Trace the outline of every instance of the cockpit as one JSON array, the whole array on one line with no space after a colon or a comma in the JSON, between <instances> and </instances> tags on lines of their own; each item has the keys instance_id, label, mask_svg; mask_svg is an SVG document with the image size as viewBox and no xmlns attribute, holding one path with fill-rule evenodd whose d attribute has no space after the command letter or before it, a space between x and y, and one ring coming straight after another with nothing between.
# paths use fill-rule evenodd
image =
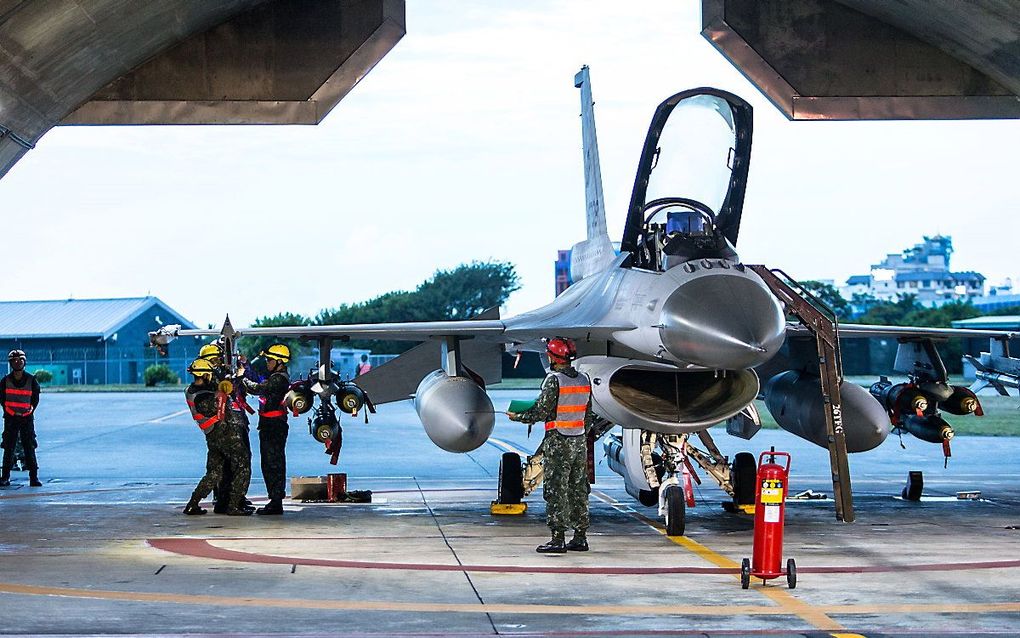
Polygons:
<instances>
[{"instance_id":1,"label":"cockpit","mask_svg":"<svg viewBox=\"0 0 1020 638\"><path fill-rule=\"evenodd\" d=\"M665 270L685 262L705 258L722 258L736 261L737 255L732 246L718 230L714 211L705 204L693 199L675 197L653 200L647 204L644 212L645 220L639 242L638 265L651 270Z\"/></svg>"},{"instance_id":2,"label":"cockpit","mask_svg":"<svg viewBox=\"0 0 1020 638\"><path fill-rule=\"evenodd\" d=\"M666 270L685 261L710 258L737 259L734 246L739 225L750 150L750 105L731 94L713 89L695 89L671 97L660 105L653 119L642 153L622 248L634 254L632 266L655 270Z\"/></svg>"}]
</instances>

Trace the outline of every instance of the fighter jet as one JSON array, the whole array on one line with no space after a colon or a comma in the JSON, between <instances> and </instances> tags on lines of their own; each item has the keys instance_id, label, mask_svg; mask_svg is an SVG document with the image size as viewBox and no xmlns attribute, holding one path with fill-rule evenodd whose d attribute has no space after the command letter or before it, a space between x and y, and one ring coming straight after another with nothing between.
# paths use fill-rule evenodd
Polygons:
<instances>
[{"instance_id":1,"label":"fighter jet","mask_svg":"<svg viewBox=\"0 0 1020 638\"><path fill-rule=\"evenodd\" d=\"M617 424L623 432L603 437L610 468L624 476L627 491L646 505L658 505L670 533L682 533L684 504L692 504L690 458L710 473L740 504L753 503L754 458L747 454L730 461L720 456L706 430L724 422L730 432L749 439L761 425L753 401L760 395L782 428L826 448L834 440L822 412L830 397L823 396L815 339L809 328L787 320L789 298L780 299L761 275L765 270L742 263L736 249L749 167L752 136L752 107L737 95L713 88L698 88L671 95L656 108L641 154L619 250L615 250L607 231L588 67L574 77L581 94L586 189L587 237L572 248L571 286L550 304L508 319L490 315L465 321L250 328L238 329L231 337L256 336L297 337L319 341L320 368L290 395L296 411L310 409L312 394L321 399L311 426L319 441L333 442L339 435L332 399L348 414L359 409L366 393L374 404L412 398L426 433L439 448L456 453L475 450L491 436L496 412L484 386L499 380L501 353L544 352L544 340L555 335L575 340L579 355L575 366L591 378L593 410L605 419L597 435ZM950 386L932 341L950 336L982 336L1008 341L1016 333L873 326L842 326L840 337L891 336L904 340L898 370L911 377L904 385L880 381L871 391L840 380L836 433L848 452L872 450L897 428L934 441L947 441L952 434L937 408L960 414L980 412L980 404L969 390ZM357 388L337 377L327 360L333 340L374 339L422 341L405 354L357 379ZM217 332L168 326L152 334L152 342L164 345L178 336L216 336ZM535 487L535 458L524 472L527 488L506 489L511 494ZM501 469L501 480L520 482L520 467ZM709 449L703 453L687 440L695 432Z\"/></svg>"}]
</instances>

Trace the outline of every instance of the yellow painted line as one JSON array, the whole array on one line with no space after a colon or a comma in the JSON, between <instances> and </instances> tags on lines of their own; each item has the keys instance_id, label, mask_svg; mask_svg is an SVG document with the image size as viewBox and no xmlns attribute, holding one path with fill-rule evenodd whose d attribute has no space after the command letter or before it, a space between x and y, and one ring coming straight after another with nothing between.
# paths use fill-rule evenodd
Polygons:
<instances>
[{"instance_id":1,"label":"yellow painted line","mask_svg":"<svg viewBox=\"0 0 1020 638\"><path fill-rule=\"evenodd\" d=\"M798 599L786 590L775 588L755 587L754 589L769 598L788 613L800 617L817 629L828 631L845 629L842 625L830 618L818 608ZM693 553L702 559L719 567L739 569L740 565L732 560L687 537L666 535L669 540ZM622 504L600 491L593 489L592 494L615 509L635 517L665 536L665 531L657 522ZM739 580L739 574L734 576Z\"/></svg>"},{"instance_id":2,"label":"yellow painted line","mask_svg":"<svg viewBox=\"0 0 1020 638\"><path fill-rule=\"evenodd\" d=\"M163 603L220 606L325 610L380 611L431 613L482 613L627 616L676 615L732 618L740 616L783 616L794 615L786 608L775 606L725 605L553 605L527 604L435 603L384 601L329 600L241 597L104 590L83 588L47 587L0 582L0 594L32 595L148 603ZM819 612L856 615L894 614L934 614L1009 613L1020 612L1020 602L943 605L939 603L925 603L898 605L831 605L816 607ZM833 634L837 636L852 636L856 634Z\"/></svg>"}]
</instances>

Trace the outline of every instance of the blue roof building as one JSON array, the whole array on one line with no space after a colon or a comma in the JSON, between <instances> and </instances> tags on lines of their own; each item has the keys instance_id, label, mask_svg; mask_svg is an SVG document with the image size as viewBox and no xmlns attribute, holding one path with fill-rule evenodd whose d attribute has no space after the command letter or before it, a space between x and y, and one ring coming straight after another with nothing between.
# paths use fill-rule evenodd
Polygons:
<instances>
[{"instance_id":1,"label":"blue roof building","mask_svg":"<svg viewBox=\"0 0 1020 638\"><path fill-rule=\"evenodd\" d=\"M53 375L52 383L57 385L122 383L127 384L143 383L144 368L154 363L168 363L183 380L187 364L195 355L200 344L195 340L186 339L171 345L168 357L160 357L156 351L148 347L148 333L165 324L180 324L188 329L197 327L155 296L133 298L45 300L39 301L0 301L0 353L17 348L26 351L29 372L45 369Z\"/></svg>"}]
</instances>

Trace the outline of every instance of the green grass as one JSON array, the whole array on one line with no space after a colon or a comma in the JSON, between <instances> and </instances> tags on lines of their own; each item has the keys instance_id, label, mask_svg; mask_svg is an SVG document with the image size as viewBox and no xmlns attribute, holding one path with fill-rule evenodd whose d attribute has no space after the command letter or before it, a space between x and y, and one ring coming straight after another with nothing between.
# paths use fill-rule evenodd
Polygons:
<instances>
[{"instance_id":1,"label":"green grass","mask_svg":"<svg viewBox=\"0 0 1020 638\"><path fill-rule=\"evenodd\" d=\"M121 384L99 385L82 385L41 385L41 392L70 393L99 392L183 392L187 386L182 384L180 385L162 385L154 387L148 387L141 384Z\"/></svg>"},{"instance_id":2,"label":"green grass","mask_svg":"<svg viewBox=\"0 0 1020 638\"><path fill-rule=\"evenodd\" d=\"M959 416L943 413L944 418L951 424L957 435L994 436L1020 436L1020 400L1016 397L983 396L979 397L985 416L979 417L973 415L965 416ZM763 428L772 429L779 429L774 419L765 407L764 401L755 401L761 416Z\"/></svg>"},{"instance_id":3,"label":"green grass","mask_svg":"<svg viewBox=\"0 0 1020 638\"><path fill-rule=\"evenodd\" d=\"M514 378L512 379L505 379L499 383L487 386L487 389L494 390L515 390L532 389L538 391L544 379L540 378Z\"/></svg>"}]
</instances>

